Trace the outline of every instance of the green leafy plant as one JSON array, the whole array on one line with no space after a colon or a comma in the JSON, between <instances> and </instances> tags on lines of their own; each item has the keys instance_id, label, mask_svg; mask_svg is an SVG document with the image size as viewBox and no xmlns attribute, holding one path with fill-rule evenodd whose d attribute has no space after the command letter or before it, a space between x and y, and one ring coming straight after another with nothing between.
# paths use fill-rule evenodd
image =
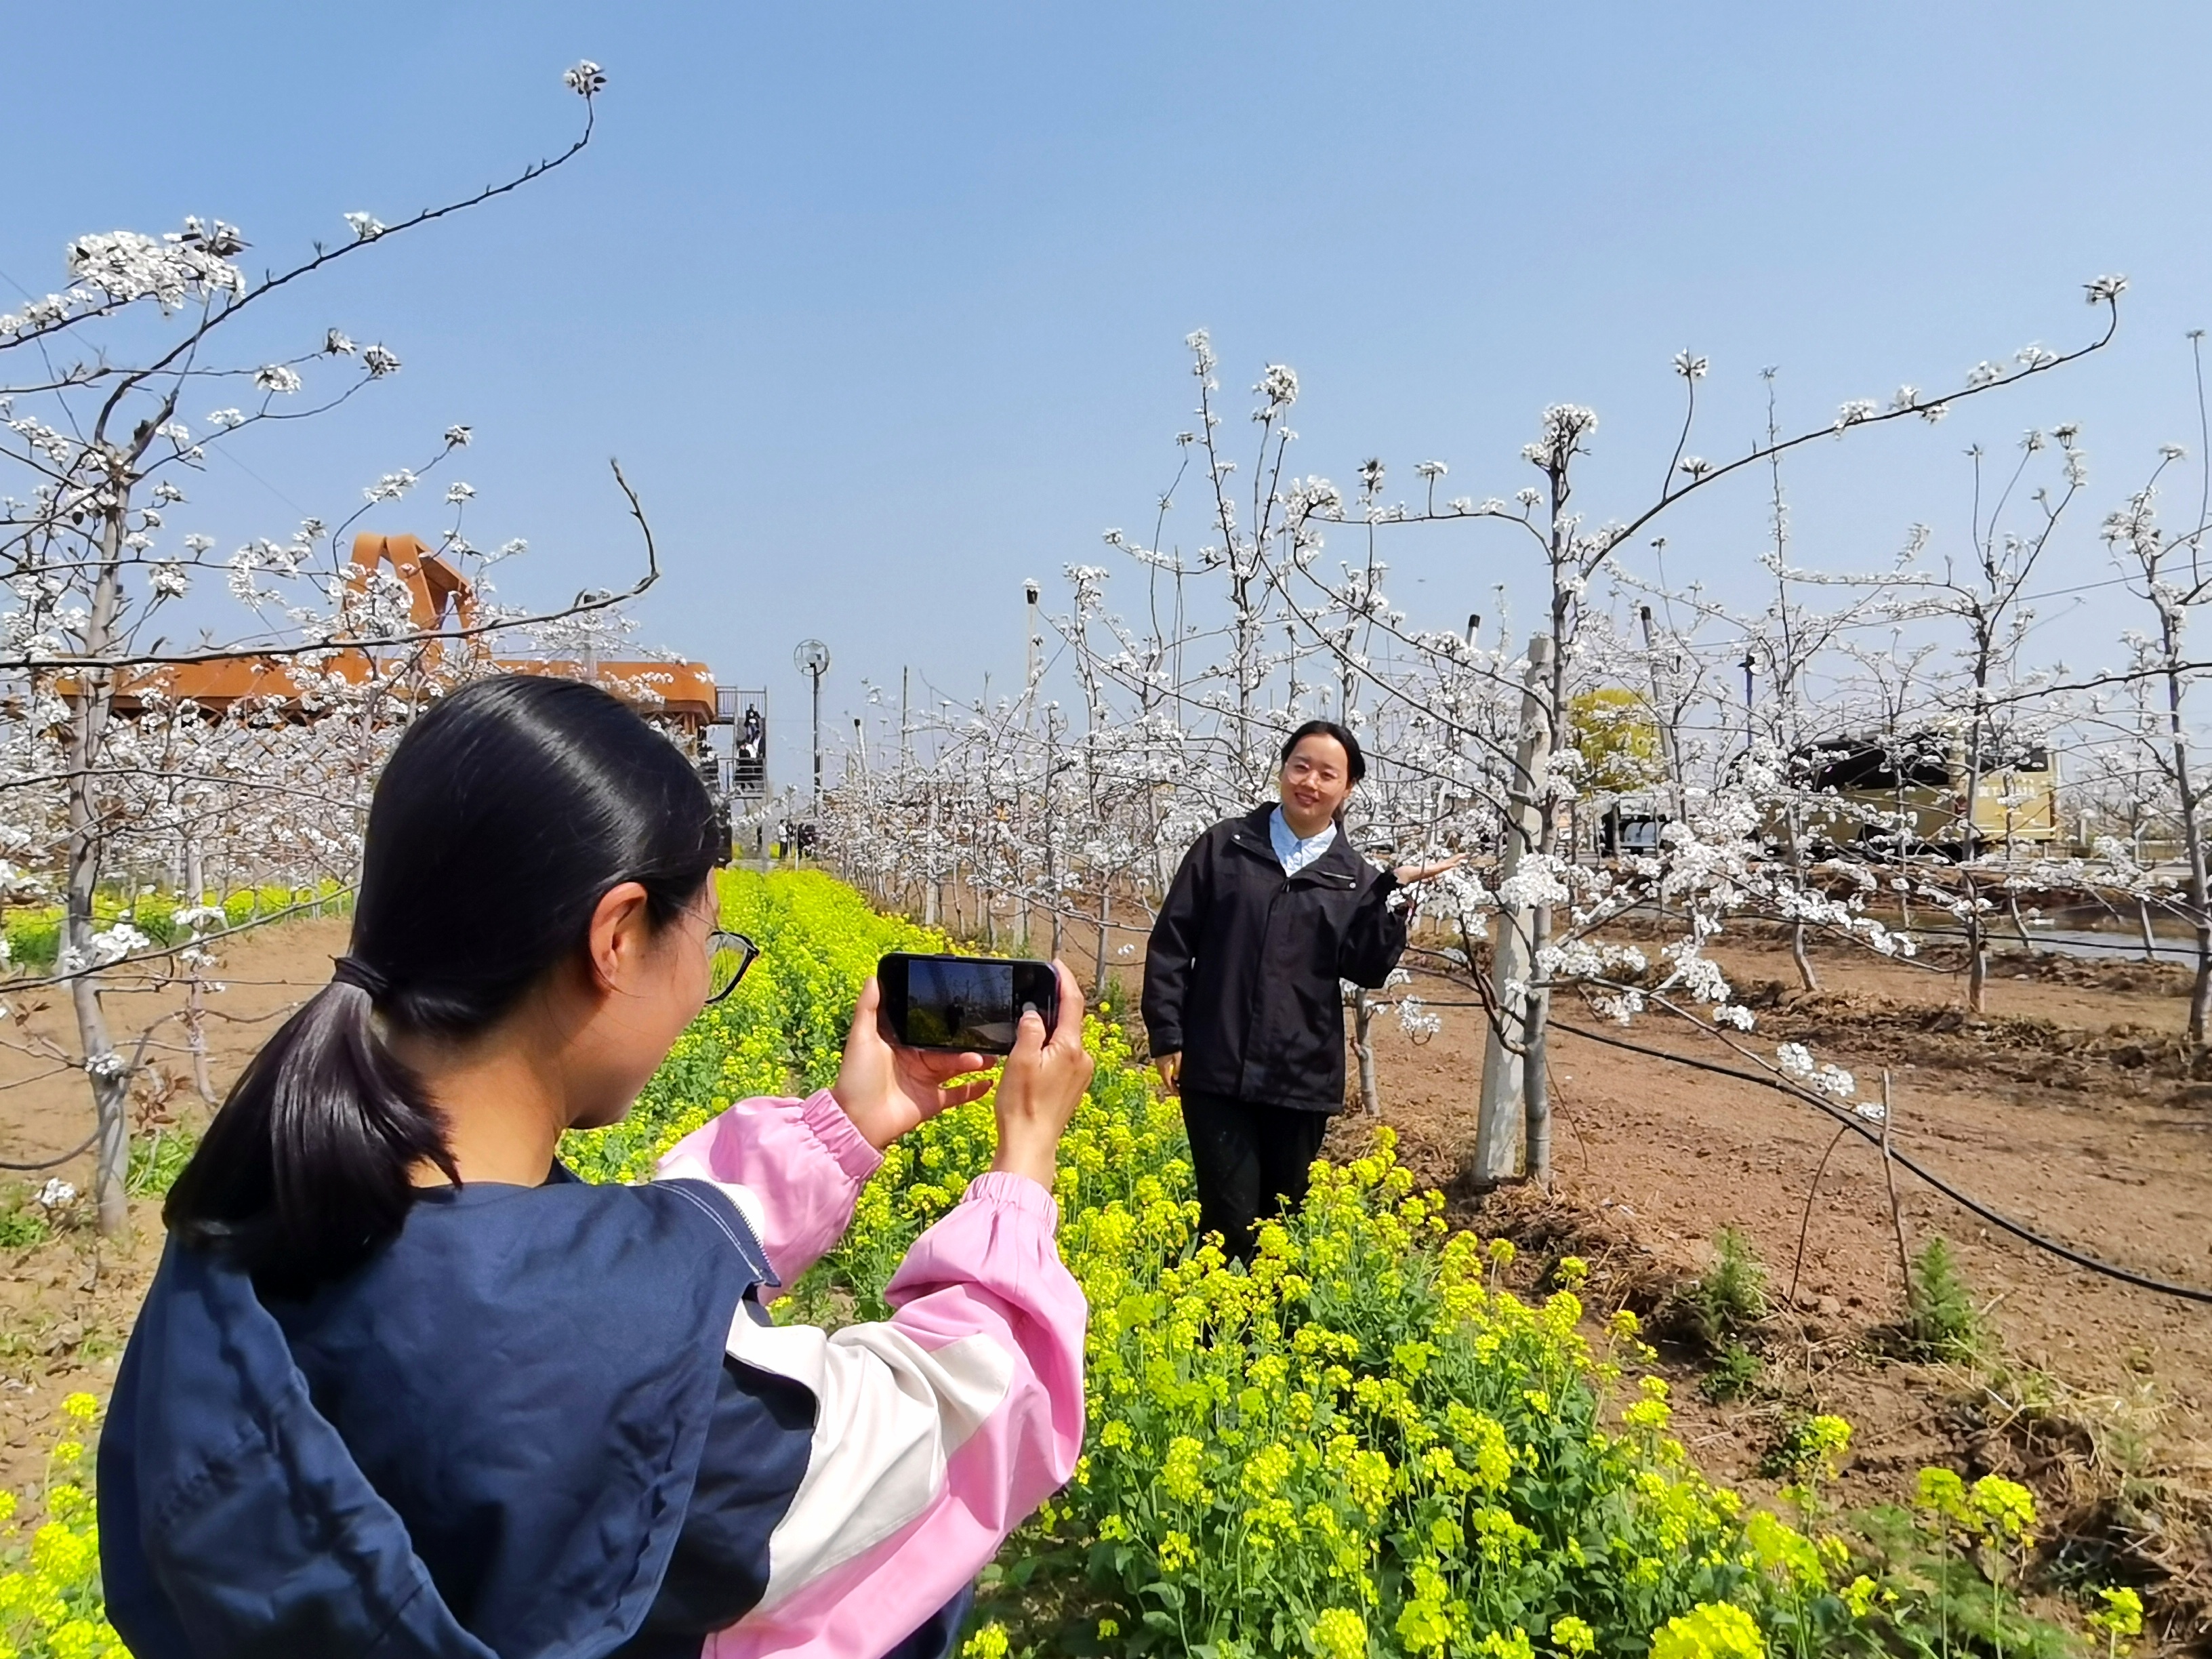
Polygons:
<instances>
[{"instance_id":1,"label":"green leafy plant","mask_svg":"<svg viewBox=\"0 0 2212 1659\"><path fill-rule=\"evenodd\" d=\"M1767 1310L1765 1291L1766 1271L1748 1239L1734 1227L1723 1227L1714 1240L1715 1257L1704 1273L1677 1293L1677 1303L1688 1329L1710 1349L1718 1353L1727 1343L1765 1318Z\"/></svg>"},{"instance_id":2,"label":"green leafy plant","mask_svg":"<svg viewBox=\"0 0 2212 1659\"><path fill-rule=\"evenodd\" d=\"M198 1135L181 1125L172 1125L156 1130L150 1134L134 1137L130 1146L126 1191L134 1197L161 1197L167 1194L198 1145Z\"/></svg>"},{"instance_id":3,"label":"green leafy plant","mask_svg":"<svg viewBox=\"0 0 2212 1659\"><path fill-rule=\"evenodd\" d=\"M1932 1238L1915 1259L1908 1297L1907 1336L1914 1352L1926 1357L1970 1364L1984 1357L1988 1347L1985 1322L1948 1242L1940 1236Z\"/></svg>"},{"instance_id":4,"label":"green leafy plant","mask_svg":"<svg viewBox=\"0 0 2212 1659\"><path fill-rule=\"evenodd\" d=\"M1849 1440L1849 1425L1840 1417L1820 1413L1789 1423L1762 1456L1758 1470L1765 1477L1811 1485L1830 1473Z\"/></svg>"},{"instance_id":5,"label":"green leafy plant","mask_svg":"<svg viewBox=\"0 0 2212 1659\"><path fill-rule=\"evenodd\" d=\"M1765 1369L1759 1356L1740 1340L1731 1340L1724 1343L1716 1360L1698 1383L1699 1393L1712 1404L1725 1404L1744 1398L1755 1389Z\"/></svg>"},{"instance_id":6,"label":"green leafy plant","mask_svg":"<svg viewBox=\"0 0 2212 1659\"><path fill-rule=\"evenodd\" d=\"M18 1194L0 1210L0 1249L27 1249L43 1243L52 1235L51 1224L45 1213Z\"/></svg>"},{"instance_id":7,"label":"green leafy plant","mask_svg":"<svg viewBox=\"0 0 2212 1659\"><path fill-rule=\"evenodd\" d=\"M1989 1474L1970 1483L1947 1468L1922 1468L1909 1509L1882 1505L1857 1517L1863 1562L1880 1588L1869 1599L1868 1632L1881 1638L1880 1652L1923 1656L1991 1656L1993 1659L2076 1659L2081 1650L2075 1635L2029 1613L2020 1596L2021 1567L2035 1541L2036 1510L2031 1493L2014 1482Z\"/></svg>"}]
</instances>

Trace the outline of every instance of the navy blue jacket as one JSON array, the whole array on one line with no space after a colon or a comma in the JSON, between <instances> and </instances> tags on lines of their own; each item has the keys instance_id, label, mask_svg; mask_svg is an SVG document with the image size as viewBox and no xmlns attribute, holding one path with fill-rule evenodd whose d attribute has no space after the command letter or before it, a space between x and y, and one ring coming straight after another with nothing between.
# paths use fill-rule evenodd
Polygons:
<instances>
[{"instance_id":1,"label":"navy blue jacket","mask_svg":"<svg viewBox=\"0 0 2212 1659\"><path fill-rule=\"evenodd\" d=\"M215 1255L170 1244L125 1356L98 1455L101 1560L110 1620L138 1659L346 1655L391 1659L643 1659L699 1653L704 1636L750 1609L767 1581L769 1540L805 1470L816 1402L804 1388L727 1361L724 1346L739 1304L775 1277L733 1208L710 1188L680 1181L637 1187L586 1186L559 1170L544 1188L484 1184L424 1194L399 1235L361 1268L301 1303L262 1302L247 1277ZM949 1624L920 1650L945 1651Z\"/></svg>"}]
</instances>

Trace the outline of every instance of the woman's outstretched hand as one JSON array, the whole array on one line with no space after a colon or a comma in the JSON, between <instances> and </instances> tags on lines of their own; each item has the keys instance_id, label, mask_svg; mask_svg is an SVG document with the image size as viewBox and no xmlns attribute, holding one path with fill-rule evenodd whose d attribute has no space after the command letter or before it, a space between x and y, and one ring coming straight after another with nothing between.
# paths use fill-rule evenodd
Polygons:
<instances>
[{"instance_id":1,"label":"woman's outstretched hand","mask_svg":"<svg viewBox=\"0 0 2212 1659\"><path fill-rule=\"evenodd\" d=\"M1443 860L1400 866L1394 872L1401 886L1413 884L1431 879L1456 868L1465 861L1465 854L1455 854Z\"/></svg>"},{"instance_id":2,"label":"woman's outstretched hand","mask_svg":"<svg viewBox=\"0 0 2212 1659\"><path fill-rule=\"evenodd\" d=\"M1084 1002L1074 978L1063 963L1054 963L1060 994L1057 1021L1048 1033L1040 1013L1032 1007L1021 1016L1014 1048L1005 1062L995 1099L1000 1141L992 1170L1028 1176L1049 1190L1054 1182L1057 1146L1091 1080L1096 1060L1082 1047Z\"/></svg>"},{"instance_id":3,"label":"woman's outstretched hand","mask_svg":"<svg viewBox=\"0 0 2212 1659\"><path fill-rule=\"evenodd\" d=\"M879 1151L906 1133L943 1111L981 1097L993 1085L988 1078L948 1087L951 1079L984 1070L989 1062L979 1053L946 1054L897 1048L885 1039L879 1026L880 989L872 975L863 987L848 1032L838 1076L830 1092L870 1145Z\"/></svg>"}]
</instances>

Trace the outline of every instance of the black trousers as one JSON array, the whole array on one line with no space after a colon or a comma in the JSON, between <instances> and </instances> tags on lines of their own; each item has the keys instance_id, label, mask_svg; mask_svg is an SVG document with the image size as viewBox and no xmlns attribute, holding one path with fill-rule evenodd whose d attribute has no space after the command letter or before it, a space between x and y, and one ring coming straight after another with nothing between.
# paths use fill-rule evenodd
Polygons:
<instances>
[{"instance_id":1,"label":"black trousers","mask_svg":"<svg viewBox=\"0 0 2212 1659\"><path fill-rule=\"evenodd\" d=\"M1308 1190L1310 1168L1322 1143L1331 1114L1186 1091L1182 1099L1182 1113L1192 1151L1202 1233L1220 1233L1230 1257L1249 1262L1255 1251L1257 1223L1301 1204Z\"/></svg>"}]
</instances>

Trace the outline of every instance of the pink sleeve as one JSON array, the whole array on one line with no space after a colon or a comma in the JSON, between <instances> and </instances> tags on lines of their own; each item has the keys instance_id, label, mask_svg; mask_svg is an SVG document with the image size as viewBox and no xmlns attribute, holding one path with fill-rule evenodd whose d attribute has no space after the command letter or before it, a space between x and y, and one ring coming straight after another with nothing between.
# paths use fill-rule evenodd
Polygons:
<instances>
[{"instance_id":1,"label":"pink sleeve","mask_svg":"<svg viewBox=\"0 0 2212 1659\"><path fill-rule=\"evenodd\" d=\"M803 1100L758 1097L737 1103L676 1144L659 1159L655 1177L701 1179L720 1187L748 1221L781 1282L787 1288L840 1240L849 1224L859 1193L883 1161L825 1089Z\"/></svg>"},{"instance_id":2,"label":"pink sleeve","mask_svg":"<svg viewBox=\"0 0 2212 1659\"><path fill-rule=\"evenodd\" d=\"M1056 1251L1057 1206L1046 1189L1023 1176L992 1173L976 1178L960 1204L915 1243L885 1292L896 1311L890 1322L847 1327L829 1336L799 1328L732 1330L732 1354L810 1382L820 1407L808 1472L770 1543L770 1583L755 1610L709 1640L704 1658L876 1659L954 1598L995 1554L1007 1535L1072 1476L1083 1437L1085 1299Z\"/></svg>"}]
</instances>

